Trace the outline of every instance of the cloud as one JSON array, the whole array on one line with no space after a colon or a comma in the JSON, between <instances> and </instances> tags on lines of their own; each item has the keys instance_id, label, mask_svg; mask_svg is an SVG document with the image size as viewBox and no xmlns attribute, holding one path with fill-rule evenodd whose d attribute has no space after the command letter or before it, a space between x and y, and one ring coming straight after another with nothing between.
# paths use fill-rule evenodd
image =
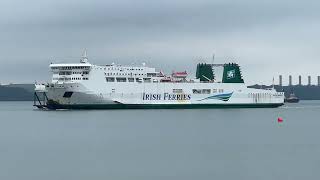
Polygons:
<instances>
[{"instance_id":1,"label":"cloud","mask_svg":"<svg viewBox=\"0 0 320 180\"><path fill-rule=\"evenodd\" d=\"M302 73L301 67L309 69L310 74L315 76L317 72L311 64L317 64L317 51L320 27L317 21L320 16L319 10L320 3L316 1L278 1L272 0L267 2L250 0L234 1L229 0L171 1L167 0L161 1L142 0L138 1L121 0L117 1L106 1L94 0L90 1L78 0L67 1L57 0L42 1L38 0L32 0L27 2L20 0L3 0L0 4L3 10L0 17L0 48L2 52L1 62L5 67L1 67L0 74L6 81L26 81L38 78L49 79L48 64L52 61L77 61L84 47L89 50L90 60L98 64L105 64L117 61L124 64L134 62L140 63L146 61L152 65L168 71L172 69L187 69L193 72L198 59L206 59L210 60L212 53L216 53L217 61L222 62L226 59L233 59L243 65L247 81L251 83L260 81L266 82L279 74ZM266 72L262 73L258 69L263 66ZM22 72L23 76L13 71ZM32 71L33 67L39 71ZM303 63L299 63L303 59Z\"/></svg>"}]
</instances>

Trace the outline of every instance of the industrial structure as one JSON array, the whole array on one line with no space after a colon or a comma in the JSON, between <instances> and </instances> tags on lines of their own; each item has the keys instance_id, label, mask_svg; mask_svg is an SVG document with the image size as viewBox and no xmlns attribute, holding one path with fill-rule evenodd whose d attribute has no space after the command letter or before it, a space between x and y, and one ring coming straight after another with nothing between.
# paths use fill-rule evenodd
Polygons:
<instances>
[{"instance_id":1,"label":"industrial structure","mask_svg":"<svg viewBox=\"0 0 320 180\"><path fill-rule=\"evenodd\" d=\"M308 86L311 86L311 76L308 76Z\"/></svg>"},{"instance_id":2,"label":"industrial structure","mask_svg":"<svg viewBox=\"0 0 320 180\"><path fill-rule=\"evenodd\" d=\"M279 86L282 86L282 75L279 75Z\"/></svg>"},{"instance_id":3,"label":"industrial structure","mask_svg":"<svg viewBox=\"0 0 320 180\"><path fill-rule=\"evenodd\" d=\"M303 76L299 75L299 86L302 86L302 77Z\"/></svg>"},{"instance_id":4,"label":"industrial structure","mask_svg":"<svg viewBox=\"0 0 320 180\"><path fill-rule=\"evenodd\" d=\"M289 75L288 80L289 80L288 82L288 86L294 86L293 81L293 76L291 75ZM308 78L307 81L307 86L313 86L312 81L312 77L310 76L306 77ZM282 86L284 86L283 81L283 76L281 75L279 75L279 84L277 85ZM303 86L302 81L302 77L300 74L298 77L298 84L296 85L300 86ZM320 76L317 76L317 84L313 84L319 86L320 86Z\"/></svg>"},{"instance_id":5,"label":"industrial structure","mask_svg":"<svg viewBox=\"0 0 320 180\"><path fill-rule=\"evenodd\" d=\"M289 79L289 86L292 86L292 76L290 74Z\"/></svg>"}]
</instances>

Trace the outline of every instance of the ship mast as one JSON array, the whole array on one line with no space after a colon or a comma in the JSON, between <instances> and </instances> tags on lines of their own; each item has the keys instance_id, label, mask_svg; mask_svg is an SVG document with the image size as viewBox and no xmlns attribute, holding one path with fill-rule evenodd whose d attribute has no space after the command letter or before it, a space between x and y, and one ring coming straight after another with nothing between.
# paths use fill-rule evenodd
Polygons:
<instances>
[{"instance_id":1,"label":"ship mast","mask_svg":"<svg viewBox=\"0 0 320 180\"><path fill-rule=\"evenodd\" d=\"M214 64L215 56L214 52L213 54L212 59L212 64Z\"/></svg>"},{"instance_id":2,"label":"ship mast","mask_svg":"<svg viewBox=\"0 0 320 180\"><path fill-rule=\"evenodd\" d=\"M85 49L82 56L80 60L80 63L88 63L87 52L87 50Z\"/></svg>"}]
</instances>

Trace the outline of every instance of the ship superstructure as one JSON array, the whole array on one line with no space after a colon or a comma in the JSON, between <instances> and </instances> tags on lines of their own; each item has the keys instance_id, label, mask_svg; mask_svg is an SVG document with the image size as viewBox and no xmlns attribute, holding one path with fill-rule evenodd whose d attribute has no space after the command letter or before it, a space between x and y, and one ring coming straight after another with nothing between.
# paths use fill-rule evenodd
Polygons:
<instances>
[{"instance_id":1,"label":"ship superstructure","mask_svg":"<svg viewBox=\"0 0 320 180\"><path fill-rule=\"evenodd\" d=\"M86 52L79 63L69 64L49 64L53 75L51 82L45 85L36 85L35 102L40 102L36 106L40 108L57 109L105 109L140 108L227 108L250 107L277 107L283 105L284 101L284 92L277 92L273 89L253 89L247 88L242 77L239 65L231 63L218 65L208 64L198 64L195 78L188 78L188 74L186 71L178 72L174 72L170 75L166 75L162 72L148 66L144 63L140 66L134 65L124 66L113 63L106 65L94 65L88 62ZM223 74L221 80L217 80L213 69L217 66L223 67ZM40 101L39 92L44 95L45 101Z\"/></svg>"}]
</instances>

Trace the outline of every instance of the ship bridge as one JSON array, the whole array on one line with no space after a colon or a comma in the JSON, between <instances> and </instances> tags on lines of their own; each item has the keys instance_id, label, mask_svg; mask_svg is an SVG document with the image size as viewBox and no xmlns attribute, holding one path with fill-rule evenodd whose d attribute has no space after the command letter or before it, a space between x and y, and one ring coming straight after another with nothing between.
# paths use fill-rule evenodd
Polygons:
<instances>
[{"instance_id":1,"label":"ship bridge","mask_svg":"<svg viewBox=\"0 0 320 180\"><path fill-rule=\"evenodd\" d=\"M89 80L89 76L88 78L89 73L92 68L92 66L88 61L87 55L87 51L85 50L80 60L80 63L76 63L68 64L64 63L60 64L50 64L50 68L53 74L52 79L52 83L57 83L72 82L76 82L84 80Z\"/></svg>"},{"instance_id":2,"label":"ship bridge","mask_svg":"<svg viewBox=\"0 0 320 180\"><path fill-rule=\"evenodd\" d=\"M88 76L90 71L92 67L92 65L88 63L78 63L74 64L51 64L50 67L53 74L52 77L52 83L65 82L75 82L85 80L89 80L89 78Z\"/></svg>"}]
</instances>

